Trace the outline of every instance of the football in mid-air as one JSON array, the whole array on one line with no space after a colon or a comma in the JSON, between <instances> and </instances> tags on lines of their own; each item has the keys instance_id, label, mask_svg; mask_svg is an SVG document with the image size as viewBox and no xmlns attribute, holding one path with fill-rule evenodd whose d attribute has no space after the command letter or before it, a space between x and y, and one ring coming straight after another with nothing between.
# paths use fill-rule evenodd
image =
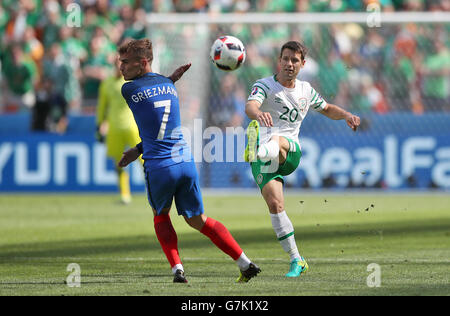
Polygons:
<instances>
[{"instance_id":1,"label":"football in mid-air","mask_svg":"<svg viewBox=\"0 0 450 316\"><path fill-rule=\"evenodd\" d=\"M246 57L246 53L245 48L243 44L238 38L231 36L221 36L214 42L211 48L210 56L212 61L215 66L222 70L227 71L231 71L236 69L240 67L244 62Z\"/></svg>"}]
</instances>

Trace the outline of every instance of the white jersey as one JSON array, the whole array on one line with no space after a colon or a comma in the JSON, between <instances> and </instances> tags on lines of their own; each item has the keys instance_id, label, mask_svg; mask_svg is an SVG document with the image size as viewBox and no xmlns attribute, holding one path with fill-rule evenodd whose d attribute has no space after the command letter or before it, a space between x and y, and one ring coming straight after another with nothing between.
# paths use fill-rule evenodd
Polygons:
<instances>
[{"instance_id":1,"label":"white jersey","mask_svg":"<svg viewBox=\"0 0 450 316\"><path fill-rule=\"evenodd\" d=\"M260 128L260 138L259 143L263 144L269 141L272 136L276 135L288 137L298 143L298 138L301 124L307 113L310 107L316 111L320 111L324 109L326 105L326 101L314 90L308 82L302 81L296 79L294 88L287 88L283 86L277 81L275 76L259 79L253 86L248 100L255 100L262 104L260 108L261 111L270 113L273 121L273 127L269 128L263 127Z\"/></svg>"}]
</instances>

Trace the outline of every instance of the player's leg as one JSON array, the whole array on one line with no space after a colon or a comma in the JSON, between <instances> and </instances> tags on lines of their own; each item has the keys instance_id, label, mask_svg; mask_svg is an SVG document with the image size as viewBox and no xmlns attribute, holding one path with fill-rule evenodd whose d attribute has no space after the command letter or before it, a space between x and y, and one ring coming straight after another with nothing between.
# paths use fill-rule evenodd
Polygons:
<instances>
[{"instance_id":1,"label":"player's leg","mask_svg":"<svg viewBox=\"0 0 450 316\"><path fill-rule=\"evenodd\" d=\"M113 128L111 126L106 137L107 156L113 159L115 164L119 161L126 146L123 134L119 131L118 131ZM121 168L116 168L118 179L118 185L120 196L122 203L127 204L131 203L131 194L129 176L127 171Z\"/></svg>"},{"instance_id":2,"label":"player's leg","mask_svg":"<svg viewBox=\"0 0 450 316\"><path fill-rule=\"evenodd\" d=\"M171 221L169 213L173 198L173 178L167 167L149 172L145 169L145 176L147 189L148 199L153 211L154 217L154 227L157 238L174 274L174 282L179 283L186 283L187 281L184 275L184 268L181 261L178 249L178 240L177 235Z\"/></svg>"},{"instance_id":3,"label":"player's leg","mask_svg":"<svg viewBox=\"0 0 450 316\"><path fill-rule=\"evenodd\" d=\"M250 259L245 254L239 245L225 226L220 222L210 217L208 217L204 214L194 216L189 218L185 216L185 221L192 227L206 236L220 249L235 261L240 269L244 271L248 269L251 263Z\"/></svg>"},{"instance_id":4,"label":"player's leg","mask_svg":"<svg viewBox=\"0 0 450 316\"><path fill-rule=\"evenodd\" d=\"M240 269L242 277L240 280L246 282L260 272L260 269L250 261L229 231L222 223L204 214L204 210L197 172L193 163L185 163L183 168L184 178L184 182L178 189L175 195L175 201L177 208L179 214L184 216L186 222L192 227L206 236L220 249L234 260Z\"/></svg>"},{"instance_id":5,"label":"player's leg","mask_svg":"<svg viewBox=\"0 0 450 316\"><path fill-rule=\"evenodd\" d=\"M252 162L256 160L257 156L256 157L259 144L259 124L257 120L252 120L249 124L246 131L247 137L247 144L244 153L244 161L248 162Z\"/></svg>"},{"instance_id":6,"label":"player's leg","mask_svg":"<svg viewBox=\"0 0 450 316\"><path fill-rule=\"evenodd\" d=\"M153 209L154 217L154 226L155 232L162 249L165 254L174 275L174 283L187 283L184 273L184 268L182 264L178 249L178 240L176 232L172 224L169 213L170 208L164 208L159 212L155 209Z\"/></svg>"},{"instance_id":7,"label":"player's leg","mask_svg":"<svg viewBox=\"0 0 450 316\"><path fill-rule=\"evenodd\" d=\"M117 168L116 170L118 175L118 178L119 190L122 203L127 204L131 203L131 196L130 183L129 176L128 172L121 168ZM116 165L117 163L118 159L117 161L116 159Z\"/></svg>"},{"instance_id":8,"label":"player's leg","mask_svg":"<svg viewBox=\"0 0 450 316\"><path fill-rule=\"evenodd\" d=\"M286 212L284 206L283 184L279 177L272 180L266 183L262 189L262 194L268 206L270 214L272 226L279 241L284 251L289 254L291 263L290 266L290 270L286 276L291 277L296 277L308 269L306 262L300 254L296 243L293 225Z\"/></svg>"},{"instance_id":9,"label":"player's leg","mask_svg":"<svg viewBox=\"0 0 450 316\"><path fill-rule=\"evenodd\" d=\"M284 137L280 136L272 136L269 142L266 143L259 146L257 154L258 159L264 162L273 160L279 157L279 165L283 164L286 160L290 147L288 140Z\"/></svg>"},{"instance_id":10,"label":"player's leg","mask_svg":"<svg viewBox=\"0 0 450 316\"><path fill-rule=\"evenodd\" d=\"M269 142L262 144L259 143L260 132L260 128L259 124L257 120L252 120L249 124L246 131L247 135L247 145L244 154L244 161L249 162L254 162L258 160L265 162L271 161L279 157L278 161L280 165L284 163L287 157L288 153L290 149L290 145L288 141L285 137L279 136L272 136Z\"/></svg>"},{"instance_id":11,"label":"player's leg","mask_svg":"<svg viewBox=\"0 0 450 316\"><path fill-rule=\"evenodd\" d=\"M184 216L186 222L192 227L200 232L206 236L220 249L234 260L237 261L241 258L240 262L238 262L239 267L245 270L249 267L250 261L246 256L239 245L225 226L221 222L217 221L210 217L207 217L203 212L203 214L191 217Z\"/></svg>"},{"instance_id":12,"label":"player's leg","mask_svg":"<svg viewBox=\"0 0 450 316\"><path fill-rule=\"evenodd\" d=\"M261 271L260 268L249 259L226 227L220 222L203 214L189 218L185 216L185 220L190 226L199 231L206 236L220 249L235 261L240 270L240 275L236 282L247 282Z\"/></svg>"}]
</instances>

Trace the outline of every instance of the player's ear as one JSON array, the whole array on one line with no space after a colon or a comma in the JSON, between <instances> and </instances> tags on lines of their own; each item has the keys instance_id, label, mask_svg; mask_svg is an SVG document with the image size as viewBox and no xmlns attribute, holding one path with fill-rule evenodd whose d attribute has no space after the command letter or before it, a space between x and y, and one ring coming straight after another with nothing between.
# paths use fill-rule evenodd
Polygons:
<instances>
[{"instance_id":1,"label":"player's ear","mask_svg":"<svg viewBox=\"0 0 450 316\"><path fill-rule=\"evenodd\" d=\"M146 66L151 66L152 61L144 58L141 60L141 66L144 68L148 67Z\"/></svg>"}]
</instances>

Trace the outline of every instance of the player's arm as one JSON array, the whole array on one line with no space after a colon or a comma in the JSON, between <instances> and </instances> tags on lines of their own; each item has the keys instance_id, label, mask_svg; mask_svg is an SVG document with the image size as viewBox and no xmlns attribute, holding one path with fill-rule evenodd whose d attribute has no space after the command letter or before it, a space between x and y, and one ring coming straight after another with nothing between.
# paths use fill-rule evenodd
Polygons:
<instances>
[{"instance_id":1,"label":"player's arm","mask_svg":"<svg viewBox=\"0 0 450 316\"><path fill-rule=\"evenodd\" d=\"M256 81L252 88L252 90L248 98L245 108L245 112L248 117L252 120L257 120L261 125L269 127L273 127L273 121L271 116L269 112L261 112L260 108L266 99L269 91L269 87L260 81Z\"/></svg>"},{"instance_id":2,"label":"player's arm","mask_svg":"<svg viewBox=\"0 0 450 316\"><path fill-rule=\"evenodd\" d=\"M191 63L189 63L182 66L181 66L174 71L168 78L174 83L180 79L187 70L191 67Z\"/></svg>"},{"instance_id":3,"label":"player's arm","mask_svg":"<svg viewBox=\"0 0 450 316\"><path fill-rule=\"evenodd\" d=\"M118 163L118 167L123 168L130 164L132 162L139 158L139 157L143 152L142 142L141 142L134 147L129 149L124 152L121 158Z\"/></svg>"},{"instance_id":4,"label":"player's arm","mask_svg":"<svg viewBox=\"0 0 450 316\"><path fill-rule=\"evenodd\" d=\"M336 120L340 120L345 119L347 123L347 125L355 131L360 124L360 119L358 116L354 115L351 113L346 111L340 107L336 105L328 103L327 103L324 108L319 112L331 119Z\"/></svg>"},{"instance_id":5,"label":"player's arm","mask_svg":"<svg viewBox=\"0 0 450 316\"><path fill-rule=\"evenodd\" d=\"M117 165L119 168L123 168L130 164L132 162L136 160L143 152L142 142L133 147L123 152L122 156ZM135 87L132 82L127 82L122 85L121 92L121 94L128 104L129 104L130 97L131 93Z\"/></svg>"},{"instance_id":6,"label":"player's arm","mask_svg":"<svg viewBox=\"0 0 450 316\"><path fill-rule=\"evenodd\" d=\"M262 125L270 127L273 126L273 122L270 113L261 111L260 108L262 104L259 101L255 100L248 100L245 107L245 112L248 117L253 120L257 120Z\"/></svg>"},{"instance_id":7,"label":"player's arm","mask_svg":"<svg viewBox=\"0 0 450 316\"><path fill-rule=\"evenodd\" d=\"M96 124L96 139L101 142L104 142L104 139L108 128L106 120L106 116L108 104L107 98L105 81L103 81L100 85L99 89L99 93L97 109Z\"/></svg>"}]
</instances>

